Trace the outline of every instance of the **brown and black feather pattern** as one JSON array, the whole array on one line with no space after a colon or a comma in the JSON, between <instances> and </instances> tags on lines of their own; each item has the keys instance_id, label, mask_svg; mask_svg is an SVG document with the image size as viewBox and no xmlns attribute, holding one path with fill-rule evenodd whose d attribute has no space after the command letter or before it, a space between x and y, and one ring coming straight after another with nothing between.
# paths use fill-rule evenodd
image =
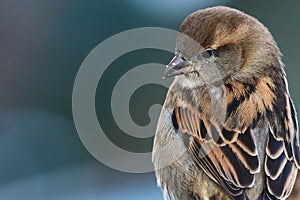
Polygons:
<instances>
[{"instance_id":1,"label":"brown and black feather pattern","mask_svg":"<svg viewBox=\"0 0 300 200\"><path fill-rule=\"evenodd\" d=\"M294 184L297 171L299 166L299 138L297 130L297 124L296 115L293 104L289 96L283 70L279 68L270 67L263 78L255 79L253 78L243 82L237 81L226 84L222 84L215 86L221 89L224 95L220 103L223 107L225 114L223 120L218 118L211 105L205 102L210 102L207 98L211 98L207 94L209 89L203 88L196 89L192 92L188 90L183 90L177 105L174 110L172 118L174 126L181 134L184 142L198 167L202 170L214 181L218 184L234 199L248 199L245 193L245 189L253 186L255 182L255 174L260 173L263 169L266 177L265 189L260 198L263 199L285 199L290 193ZM269 132L265 151L265 163L260 163L254 132L268 128Z\"/></svg>"},{"instance_id":2,"label":"brown and black feather pattern","mask_svg":"<svg viewBox=\"0 0 300 200\"><path fill-rule=\"evenodd\" d=\"M266 114L269 124L269 128L270 132L266 149L265 170L267 176L266 185L266 196L270 197L270 199L283 199L287 197L292 190L296 177L299 166L299 141L298 128L295 109L287 89L287 82L282 71L281 71L273 67L273 73L269 73L275 85L267 85L278 98L274 99L273 104L266 110Z\"/></svg>"}]
</instances>

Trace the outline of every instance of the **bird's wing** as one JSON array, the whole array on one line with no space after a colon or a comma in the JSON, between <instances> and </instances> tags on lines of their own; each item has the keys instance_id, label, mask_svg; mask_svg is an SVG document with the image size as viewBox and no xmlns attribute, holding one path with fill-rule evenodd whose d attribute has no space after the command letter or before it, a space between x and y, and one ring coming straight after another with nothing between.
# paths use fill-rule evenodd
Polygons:
<instances>
[{"instance_id":1,"label":"bird's wing","mask_svg":"<svg viewBox=\"0 0 300 200\"><path fill-rule=\"evenodd\" d=\"M250 187L254 185L254 174L259 172L260 166L253 130L253 124L246 128L244 132L237 130L227 130L222 124L215 122L203 115L199 109L193 109L186 107L178 107L174 109L173 120L174 127L177 127L183 138L186 145L196 164L212 179L222 187L235 199L245 199L243 188Z\"/></svg>"},{"instance_id":2,"label":"bird's wing","mask_svg":"<svg viewBox=\"0 0 300 200\"><path fill-rule=\"evenodd\" d=\"M293 103L288 93L286 78L283 77L272 81L276 87L271 88L274 93L278 98L272 103L274 104L267 109L267 116L270 133L266 148L265 171L267 178L266 183L266 195L272 198L269 199L285 199L291 192L295 181L300 162L299 143L299 138L296 115Z\"/></svg>"}]
</instances>

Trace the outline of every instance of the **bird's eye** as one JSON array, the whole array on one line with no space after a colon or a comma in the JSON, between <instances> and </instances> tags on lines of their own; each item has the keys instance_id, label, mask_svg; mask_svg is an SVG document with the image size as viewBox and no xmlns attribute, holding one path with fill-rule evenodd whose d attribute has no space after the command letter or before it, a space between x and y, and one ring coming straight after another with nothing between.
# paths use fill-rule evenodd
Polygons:
<instances>
[{"instance_id":1,"label":"bird's eye","mask_svg":"<svg viewBox=\"0 0 300 200\"><path fill-rule=\"evenodd\" d=\"M202 52L202 57L206 58L217 57L217 50L209 48L207 49L206 50Z\"/></svg>"}]
</instances>

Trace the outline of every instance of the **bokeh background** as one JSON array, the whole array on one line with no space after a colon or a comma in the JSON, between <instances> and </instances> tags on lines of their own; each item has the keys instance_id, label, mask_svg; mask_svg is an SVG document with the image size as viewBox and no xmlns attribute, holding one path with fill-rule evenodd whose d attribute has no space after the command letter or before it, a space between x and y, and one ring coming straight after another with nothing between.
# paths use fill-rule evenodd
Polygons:
<instances>
[{"instance_id":1,"label":"bokeh background","mask_svg":"<svg viewBox=\"0 0 300 200\"><path fill-rule=\"evenodd\" d=\"M74 125L72 115L72 88L76 74L83 60L94 47L110 36L129 29L148 26L163 27L177 30L184 18L190 13L198 9L215 5L228 5L242 10L256 17L269 28L279 45L284 56L291 94L299 111L300 109L299 62L300 1L283 2L278 0L268 1L245 1L229 0L225 1L209 0L103 0L53 0L49 1L31 0L0 0L0 141L0 199L46 200L55 199L89 200L100 199L163 199L160 190L157 186L153 173L133 174L116 171L102 164L92 157L81 143ZM103 123L106 135L117 145L125 149L136 152L151 151L152 139L138 140L127 136L116 125L112 117L109 99L113 86L122 74L138 64L153 62L166 63L173 56L169 53L149 49L129 53L114 62L104 75L97 91L96 105L99 121ZM132 117L139 125L148 124L147 112L144 106L153 103L162 103L166 89L152 86L145 86L135 94L130 106ZM291 199L298 199L296 191Z\"/></svg>"}]
</instances>

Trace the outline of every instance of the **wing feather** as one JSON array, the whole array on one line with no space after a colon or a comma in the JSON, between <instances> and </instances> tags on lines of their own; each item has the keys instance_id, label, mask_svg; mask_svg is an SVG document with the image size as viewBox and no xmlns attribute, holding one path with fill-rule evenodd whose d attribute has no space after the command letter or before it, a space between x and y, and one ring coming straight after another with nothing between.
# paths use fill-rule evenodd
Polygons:
<instances>
[{"instance_id":1,"label":"wing feather","mask_svg":"<svg viewBox=\"0 0 300 200\"><path fill-rule=\"evenodd\" d=\"M269 136L266 148L265 169L267 182L266 192L275 199L286 199L292 191L296 178L299 165L299 140L298 127L294 105L288 93L287 84L285 77L274 80L275 87L271 88L278 98L275 99L272 106L267 111L267 118L269 125Z\"/></svg>"},{"instance_id":2,"label":"wing feather","mask_svg":"<svg viewBox=\"0 0 300 200\"><path fill-rule=\"evenodd\" d=\"M242 196L245 197L244 188L253 186L254 182L254 174L259 171L259 161L253 136L250 126L243 134L242 132L230 131L225 128L220 124L213 122L199 112L199 109L192 109L189 107L184 108L178 107L176 112L176 118L179 122L179 130L183 138L192 138L188 144L186 144L195 162L208 176L222 187L229 194L236 199L238 199Z\"/></svg>"}]
</instances>

